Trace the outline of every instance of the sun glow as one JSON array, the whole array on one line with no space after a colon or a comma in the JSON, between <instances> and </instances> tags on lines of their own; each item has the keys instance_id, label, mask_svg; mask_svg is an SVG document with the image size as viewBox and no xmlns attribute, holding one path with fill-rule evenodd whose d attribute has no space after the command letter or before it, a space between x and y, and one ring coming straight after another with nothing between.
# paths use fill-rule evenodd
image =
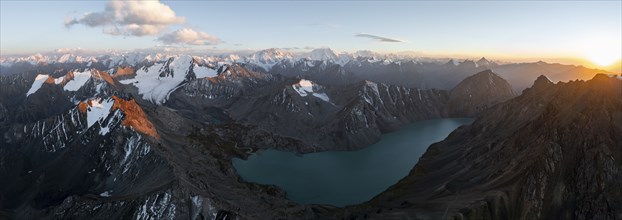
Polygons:
<instances>
[{"instance_id":1,"label":"sun glow","mask_svg":"<svg viewBox=\"0 0 622 220\"><path fill-rule=\"evenodd\" d=\"M607 67L612 65L618 62L621 58L620 52L613 50L609 51L596 51L590 52L585 54L586 58L591 62L602 67Z\"/></svg>"},{"instance_id":2,"label":"sun glow","mask_svg":"<svg viewBox=\"0 0 622 220\"><path fill-rule=\"evenodd\" d=\"M622 51L619 40L613 37L605 35L599 35L598 37L594 37L588 38L589 40L582 45L583 57L592 63L601 67L609 67L619 62L622 58Z\"/></svg>"}]
</instances>

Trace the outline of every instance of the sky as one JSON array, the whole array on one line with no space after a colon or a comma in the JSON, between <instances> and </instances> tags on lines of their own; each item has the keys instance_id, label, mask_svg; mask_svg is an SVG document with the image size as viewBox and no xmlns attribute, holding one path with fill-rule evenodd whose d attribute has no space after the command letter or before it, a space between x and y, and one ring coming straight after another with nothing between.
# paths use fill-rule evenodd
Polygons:
<instances>
[{"instance_id":1,"label":"sky","mask_svg":"<svg viewBox=\"0 0 622 220\"><path fill-rule=\"evenodd\" d=\"M603 67L620 60L622 53L622 0L610 1L165 1L157 2L61 1L12 1L0 0L0 51L2 55L39 53L64 48L80 48L90 50L128 50L167 47L181 47L204 51L223 51L256 50L270 48L293 48L304 49L328 47L336 51L346 51L369 50L387 53L407 51L428 56L463 57L478 57L485 56L499 59L528 60L567 59Z\"/></svg>"}]
</instances>

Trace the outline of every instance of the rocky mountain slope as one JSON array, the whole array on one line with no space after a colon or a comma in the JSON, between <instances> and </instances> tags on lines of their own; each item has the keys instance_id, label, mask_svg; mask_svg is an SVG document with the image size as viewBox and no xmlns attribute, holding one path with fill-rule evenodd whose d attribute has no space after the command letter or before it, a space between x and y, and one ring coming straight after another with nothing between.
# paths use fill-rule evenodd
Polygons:
<instances>
[{"instance_id":1,"label":"rocky mountain slope","mask_svg":"<svg viewBox=\"0 0 622 220\"><path fill-rule=\"evenodd\" d=\"M448 114L455 117L475 116L480 112L494 105L514 97L515 95L510 84L498 75L489 70L486 70L468 77L451 90L447 106Z\"/></svg>"},{"instance_id":2,"label":"rocky mountain slope","mask_svg":"<svg viewBox=\"0 0 622 220\"><path fill-rule=\"evenodd\" d=\"M538 78L533 85L520 96L491 108L480 115L472 125L460 127L445 140L430 147L409 175L388 190L364 205L351 207L342 213L350 218L483 219L614 219L622 217L622 171L622 101L622 80L601 74L588 81L574 81L554 84L543 76Z\"/></svg>"}]
</instances>

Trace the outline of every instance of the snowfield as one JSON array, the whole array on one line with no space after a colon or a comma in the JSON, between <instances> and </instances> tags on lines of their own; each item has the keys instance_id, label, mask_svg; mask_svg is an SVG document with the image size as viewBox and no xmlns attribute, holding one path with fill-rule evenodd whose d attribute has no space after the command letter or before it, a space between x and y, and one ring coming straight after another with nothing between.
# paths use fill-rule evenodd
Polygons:
<instances>
[{"instance_id":1,"label":"snowfield","mask_svg":"<svg viewBox=\"0 0 622 220\"><path fill-rule=\"evenodd\" d=\"M124 84L131 84L138 88L139 92L145 100L149 100L154 103L160 105L166 102L170 94L179 87L179 86L185 79L193 60L191 56L181 56L175 58L169 65L170 70L172 70L172 74L169 76L160 77L160 73L165 69L164 63L157 63L147 68L142 68L137 71L135 78L119 81ZM202 72L201 74L209 75L209 73Z\"/></svg>"},{"instance_id":2,"label":"snowfield","mask_svg":"<svg viewBox=\"0 0 622 220\"><path fill-rule=\"evenodd\" d=\"M35 80L31 86L31 87L27 93L26 92L26 96L33 94L40 89L43 84L49 77L49 75L46 75L40 74L36 76Z\"/></svg>"},{"instance_id":3,"label":"snowfield","mask_svg":"<svg viewBox=\"0 0 622 220\"><path fill-rule=\"evenodd\" d=\"M74 72L73 75L74 75L73 79L65 84L64 89L64 90L69 91L76 91L80 89L91 77L91 70L87 70L83 72Z\"/></svg>"}]
</instances>

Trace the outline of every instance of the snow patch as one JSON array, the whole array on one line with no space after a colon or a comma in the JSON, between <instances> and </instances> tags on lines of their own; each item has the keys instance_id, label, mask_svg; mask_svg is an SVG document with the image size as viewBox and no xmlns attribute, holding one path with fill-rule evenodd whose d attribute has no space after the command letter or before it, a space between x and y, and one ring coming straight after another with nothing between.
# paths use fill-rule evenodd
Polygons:
<instances>
[{"instance_id":1,"label":"snow patch","mask_svg":"<svg viewBox=\"0 0 622 220\"><path fill-rule=\"evenodd\" d=\"M314 88L315 84L311 81L303 79L302 79L296 84L292 85L292 87L299 95L304 97L310 94L314 96L315 97L322 99L321 100L329 102L330 100L327 94L325 93L320 93L314 90Z\"/></svg>"},{"instance_id":2,"label":"snow patch","mask_svg":"<svg viewBox=\"0 0 622 220\"><path fill-rule=\"evenodd\" d=\"M93 105L87 108L87 123L88 127L90 127L97 122L104 119L105 117L109 115L111 109L114 103L114 99L110 99L103 101L100 100L102 99L96 99L91 101L91 105Z\"/></svg>"},{"instance_id":3,"label":"snow patch","mask_svg":"<svg viewBox=\"0 0 622 220\"><path fill-rule=\"evenodd\" d=\"M61 84L64 80L65 76L64 76L54 79L54 83L57 84Z\"/></svg>"},{"instance_id":4,"label":"snow patch","mask_svg":"<svg viewBox=\"0 0 622 220\"><path fill-rule=\"evenodd\" d=\"M217 71L213 69L195 64L194 65L193 70L195 74L196 78L206 78L213 77L217 76Z\"/></svg>"},{"instance_id":5,"label":"snow patch","mask_svg":"<svg viewBox=\"0 0 622 220\"><path fill-rule=\"evenodd\" d=\"M100 193L100 196L103 197L110 197L111 196L110 192L111 194L112 190L108 191L106 191L102 193Z\"/></svg>"},{"instance_id":6,"label":"snow patch","mask_svg":"<svg viewBox=\"0 0 622 220\"><path fill-rule=\"evenodd\" d=\"M109 134L110 128L108 127L101 127L100 134L101 136L102 134L102 136L107 134L108 132Z\"/></svg>"},{"instance_id":7,"label":"snow patch","mask_svg":"<svg viewBox=\"0 0 622 220\"><path fill-rule=\"evenodd\" d=\"M36 76L35 80L31 86L31 87L27 93L26 94L27 97L32 94L33 94L40 89L43 84L49 77L49 75L46 75L40 74Z\"/></svg>"},{"instance_id":8,"label":"snow patch","mask_svg":"<svg viewBox=\"0 0 622 220\"><path fill-rule=\"evenodd\" d=\"M308 95L308 93L312 93L314 92L313 87L313 82L303 79L301 80L300 80L298 84L295 84L291 86L297 91L299 95L303 96L303 97Z\"/></svg>"},{"instance_id":9,"label":"snow patch","mask_svg":"<svg viewBox=\"0 0 622 220\"><path fill-rule=\"evenodd\" d=\"M74 75L73 79L65 84L64 89L64 90L69 91L76 91L80 89L91 77L91 71L89 70L84 71L86 72L74 72L73 75Z\"/></svg>"},{"instance_id":10,"label":"snow patch","mask_svg":"<svg viewBox=\"0 0 622 220\"><path fill-rule=\"evenodd\" d=\"M313 93L312 95L323 100L324 101L329 102L330 100L328 96L326 95L328 94L322 93Z\"/></svg>"}]
</instances>

